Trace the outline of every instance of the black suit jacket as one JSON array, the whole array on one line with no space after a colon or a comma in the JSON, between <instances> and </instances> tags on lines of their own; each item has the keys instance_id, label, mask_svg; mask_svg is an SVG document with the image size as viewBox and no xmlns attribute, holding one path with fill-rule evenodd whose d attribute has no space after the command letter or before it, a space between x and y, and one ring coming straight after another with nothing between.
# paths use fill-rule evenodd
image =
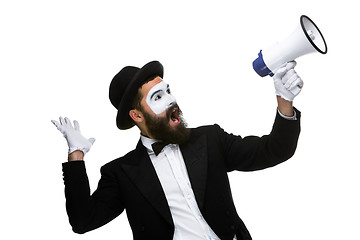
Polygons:
<instances>
[{"instance_id":1,"label":"black suit jacket","mask_svg":"<svg viewBox=\"0 0 360 240\"><path fill-rule=\"evenodd\" d=\"M236 211L231 192L227 173L234 170L245 171L251 171L263 169L274 166L290 158L295 151L300 130L300 112L296 110L298 119L294 121L284 119L277 114L271 133L262 137L250 136L244 138L227 133L217 125L199 127L192 130L190 140L185 144L180 146L198 206L208 224L222 240L232 240L236 233L238 239L251 239L250 234ZM165 195L150 159L140 140L136 148L124 156L108 163L101 168L101 178L95 192L91 195L84 162L80 161L64 163L63 168L65 187L66 205L70 223L75 233L83 233L97 228L111 221L125 210L132 230L134 239L173 239L174 226Z\"/></svg>"}]
</instances>

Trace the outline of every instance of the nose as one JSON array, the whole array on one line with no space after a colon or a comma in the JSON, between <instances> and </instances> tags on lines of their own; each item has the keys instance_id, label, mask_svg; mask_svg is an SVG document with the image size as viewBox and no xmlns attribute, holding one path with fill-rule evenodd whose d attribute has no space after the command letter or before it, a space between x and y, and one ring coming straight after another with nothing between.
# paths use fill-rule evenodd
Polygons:
<instances>
[{"instance_id":1,"label":"nose","mask_svg":"<svg viewBox=\"0 0 360 240\"><path fill-rule=\"evenodd\" d=\"M168 106L169 108L175 105L176 105L176 100L174 96L170 94L168 94L168 102L169 102Z\"/></svg>"},{"instance_id":2,"label":"nose","mask_svg":"<svg viewBox=\"0 0 360 240\"><path fill-rule=\"evenodd\" d=\"M176 105L176 101L171 102L168 106L168 108L172 107L172 106Z\"/></svg>"}]
</instances>

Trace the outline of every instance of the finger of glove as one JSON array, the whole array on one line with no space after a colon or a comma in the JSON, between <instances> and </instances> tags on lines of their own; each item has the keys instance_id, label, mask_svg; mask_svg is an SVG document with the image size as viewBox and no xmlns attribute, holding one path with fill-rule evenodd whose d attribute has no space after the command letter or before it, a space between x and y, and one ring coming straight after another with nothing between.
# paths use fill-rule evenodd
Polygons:
<instances>
[{"instance_id":1,"label":"finger of glove","mask_svg":"<svg viewBox=\"0 0 360 240\"><path fill-rule=\"evenodd\" d=\"M91 144L95 144L94 143L96 139L94 138L90 138L88 139Z\"/></svg>"},{"instance_id":2,"label":"finger of glove","mask_svg":"<svg viewBox=\"0 0 360 240\"><path fill-rule=\"evenodd\" d=\"M286 84L287 81L292 78L295 73L296 75L296 72L292 69L288 70L286 70L286 72L282 78L282 80L281 78L283 84Z\"/></svg>"},{"instance_id":3,"label":"finger of glove","mask_svg":"<svg viewBox=\"0 0 360 240\"><path fill-rule=\"evenodd\" d=\"M60 123L55 120L51 120L51 121L57 128L58 130L60 125L61 124L58 124Z\"/></svg>"},{"instance_id":4,"label":"finger of glove","mask_svg":"<svg viewBox=\"0 0 360 240\"><path fill-rule=\"evenodd\" d=\"M286 62L279 66L278 69L285 68L288 70L292 69L293 68L297 65L297 63L294 59L293 61Z\"/></svg>"},{"instance_id":5,"label":"finger of glove","mask_svg":"<svg viewBox=\"0 0 360 240\"><path fill-rule=\"evenodd\" d=\"M74 128L72 124L72 123L69 118L65 117L65 121L66 125L65 123L66 129L68 129L69 131L74 130Z\"/></svg>"},{"instance_id":6,"label":"finger of glove","mask_svg":"<svg viewBox=\"0 0 360 240\"><path fill-rule=\"evenodd\" d=\"M66 128L70 127L72 128L71 122L70 121L68 117L62 118L64 117L60 117L59 119L62 126Z\"/></svg>"},{"instance_id":7,"label":"finger of glove","mask_svg":"<svg viewBox=\"0 0 360 240\"><path fill-rule=\"evenodd\" d=\"M285 68L288 63L289 62L286 62L284 63L278 67L276 68L278 69Z\"/></svg>"},{"instance_id":8,"label":"finger of glove","mask_svg":"<svg viewBox=\"0 0 360 240\"><path fill-rule=\"evenodd\" d=\"M78 122L79 121L75 120L72 122L74 123L74 127L76 131L80 131L80 127Z\"/></svg>"},{"instance_id":9,"label":"finger of glove","mask_svg":"<svg viewBox=\"0 0 360 240\"><path fill-rule=\"evenodd\" d=\"M291 61L286 64L286 68L287 70L294 69L297 64L297 62L295 61Z\"/></svg>"},{"instance_id":10,"label":"finger of glove","mask_svg":"<svg viewBox=\"0 0 360 240\"><path fill-rule=\"evenodd\" d=\"M70 125L72 128L72 124L69 118L67 117L65 117L64 121L65 119L65 125Z\"/></svg>"},{"instance_id":11,"label":"finger of glove","mask_svg":"<svg viewBox=\"0 0 360 240\"><path fill-rule=\"evenodd\" d=\"M56 127L61 133L62 131L62 127L60 123L55 120L51 120L51 121Z\"/></svg>"},{"instance_id":12,"label":"finger of glove","mask_svg":"<svg viewBox=\"0 0 360 240\"><path fill-rule=\"evenodd\" d=\"M51 121L62 134L65 134L65 132L64 128L59 122L55 120L51 120Z\"/></svg>"},{"instance_id":13,"label":"finger of glove","mask_svg":"<svg viewBox=\"0 0 360 240\"><path fill-rule=\"evenodd\" d=\"M289 89L298 78L299 78L297 74L295 74L291 76L284 84L285 88Z\"/></svg>"},{"instance_id":14,"label":"finger of glove","mask_svg":"<svg viewBox=\"0 0 360 240\"><path fill-rule=\"evenodd\" d=\"M59 118L60 124L64 126L66 123L64 118L60 116Z\"/></svg>"},{"instance_id":15,"label":"finger of glove","mask_svg":"<svg viewBox=\"0 0 360 240\"><path fill-rule=\"evenodd\" d=\"M295 96L296 96L300 93L301 89L299 86L295 86L297 87L290 89L292 90L288 90Z\"/></svg>"},{"instance_id":16,"label":"finger of glove","mask_svg":"<svg viewBox=\"0 0 360 240\"><path fill-rule=\"evenodd\" d=\"M293 92L293 89L298 89L298 87L301 91L301 87L302 88L304 84L302 80L300 80L302 79L298 77L298 78L294 80L291 84L288 89L289 89L289 91ZM298 94L300 92L299 90Z\"/></svg>"},{"instance_id":17,"label":"finger of glove","mask_svg":"<svg viewBox=\"0 0 360 240\"><path fill-rule=\"evenodd\" d=\"M273 77L274 81L275 79L279 79L283 78L283 77L285 74L287 70L286 71L286 67L284 67L279 69L278 69L274 75Z\"/></svg>"}]
</instances>

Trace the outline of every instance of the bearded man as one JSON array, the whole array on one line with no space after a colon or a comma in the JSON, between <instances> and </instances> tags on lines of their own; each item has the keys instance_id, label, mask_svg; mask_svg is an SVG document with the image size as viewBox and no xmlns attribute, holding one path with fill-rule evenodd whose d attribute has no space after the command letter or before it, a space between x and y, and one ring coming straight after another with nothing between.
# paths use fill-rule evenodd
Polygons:
<instances>
[{"instance_id":1,"label":"bearded man","mask_svg":"<svg viewBox=\"0 0 360 240\"><path fill-rule=\"evenodd\" d=\"M116 124L119 129L124 130L136 125L140 130L140 139L135 149L127 154L104 165L101 169L101 177L97 189L91 195L83 157L94 143L94 139L86 139L80 134L78 122L74 121L74 127L68 118L60 118L60 122L52 121L64 135L68 143L69 149L68 162L63 163L63 168L67 213L74 232L84 233L100 227L114 219L125 210L135 239L161 239L189 240L220 239L224 240L243 239L249 240L251 237L244 223L237 214L233 200L227 173L235 170L242 171L253 171L272 167L289 159L295 152L300 131L300 112L292 106L293 99L300 91L303 83L294 70L295 63L291 62L279 69L274 76L278 107L271 133L260 137L254 136L242 137L227 133L217 125L205 126L191 129L187 127L179 107L167 84L163 80L163 67L159 61L152 61L140 68L128 66L123 68L113 79L110 85L109 97L112 104L117 110Z\"/></svg>"}]
</instances>

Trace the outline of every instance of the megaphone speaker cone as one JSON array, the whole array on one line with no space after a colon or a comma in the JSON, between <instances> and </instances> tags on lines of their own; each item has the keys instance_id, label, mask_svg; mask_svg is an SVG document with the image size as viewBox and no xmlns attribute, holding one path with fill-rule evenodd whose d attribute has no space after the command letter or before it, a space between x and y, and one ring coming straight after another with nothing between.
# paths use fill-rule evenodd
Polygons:
<instances>
[{"instance_id":1,"label":"megaphone speaker cone","mask_svg":"<svg viewBox=\"0 0 360 240\"><path fill-rule=\"evenodd\" d=\"M253 68L257 74L263 77L268 75L273 76L274 72L282 65L287 62L292 61L299 57L312 52L318 52L323 54L327 53L327 45L323 36L319 29L315 24L308 16L302 15L300 18L300 24L291 35L281 43L277 43L270 47L261 50L258 55L258 58L253 61Z\"/></svg>"},{"instance_id":2,"label":"megaphone speaker cone","mask_svg":"<svg viewBox=\"0 0 360 240\"><path fill-rule=\"evenodd\" d=\"M320 30L316 25L310 18L303 14L300 18L300 23L304 33L308 40L312 45L319 53L326 54L327 52L327 45L325 40Z\"/></svg>"}]
</instances>

